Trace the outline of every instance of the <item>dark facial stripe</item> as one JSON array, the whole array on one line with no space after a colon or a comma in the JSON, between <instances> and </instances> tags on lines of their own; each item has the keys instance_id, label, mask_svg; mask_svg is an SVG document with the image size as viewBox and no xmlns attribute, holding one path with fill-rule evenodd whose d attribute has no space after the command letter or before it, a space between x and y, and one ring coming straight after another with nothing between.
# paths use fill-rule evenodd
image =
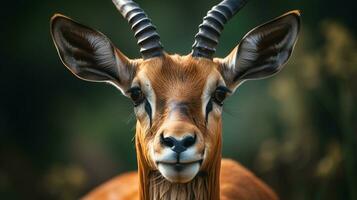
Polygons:
<instances>
[{"instance_id":1,"label":"dark facial stripe","mask_svg":"<svg viewBox=\"0 0 357 200\"><path fill-rule=\"evenodd\" d=\"M145 110L149 117L150 123L150 128L152 125L152 109L150 104L148 100L146 98L145 100Z\"/></svg>"},{"instance_id":2,"label":"dark facial stripe","mask_svg":"<svg viewBox=\"0 0 357 200\"><path fill-rule=\"evenodd\" d=\"M205 118L206 122L208 121L208 117L210 112L211 112L213 108L212 100L211 98L207 104L206 109L206 114Z\"/></svg>"}]
</instances>

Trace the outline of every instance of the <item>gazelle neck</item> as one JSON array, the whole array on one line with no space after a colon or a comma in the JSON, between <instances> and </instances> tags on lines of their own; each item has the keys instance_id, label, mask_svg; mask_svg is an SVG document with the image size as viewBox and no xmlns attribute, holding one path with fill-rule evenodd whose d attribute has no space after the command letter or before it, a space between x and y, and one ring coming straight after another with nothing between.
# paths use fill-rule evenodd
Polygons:
<instances>
[{"instance_id":1,"label":"gazelle neck","mask_svg":"<svg viewBox=\"0 0 357 200\"><path fill-rule=\"evenodd\" d=\"M139 194L140 200L154 200L187 199L194 200L220 200L220 179L221 157L221 133L216 133L219 137L215 149L217 150L213 153L209 163L204 166L205 171L200 173L191 181L187 183L174 183L167 181L157 170L151 170L148 164L147 152L145 152L146 147L142 145L145 138L141 138L142 134L140 134L141 129L137 125L136 132L136 138L135 136L138 168L139 182Z\"/></svg>"},{"instance_id":2,"label":"gazelle neck","mask_svg":"<svg viewBox=\"0 0 357 200\"><path fill-rule=\"evenodd\" d=\"M166 200L173 199L177 200L185 199L194 200L192 199L203 200L208 199L209 183L208 177L203 174L201 175L197 175L193 180L188 183L182 184L168 182L164 177L163 179L162 175L156 171L149 174L149 183L148 187L149 193L149 199L162 199Z\"/></svg>"}]
</instances>

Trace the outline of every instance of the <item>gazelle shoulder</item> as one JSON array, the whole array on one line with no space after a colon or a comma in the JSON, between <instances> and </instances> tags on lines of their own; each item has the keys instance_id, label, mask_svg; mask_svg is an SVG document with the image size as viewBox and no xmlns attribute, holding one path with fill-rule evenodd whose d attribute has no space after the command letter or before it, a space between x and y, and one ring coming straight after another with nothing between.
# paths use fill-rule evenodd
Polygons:
<instances>
[{"instance_id":1,"label":"gazelle shoulder","mask_svg":"<svg viewBox=\"0 0 357 200\"><path fill-rule=\"evenodd\" d=\"M221 200L241 199L242 200L278 200L278 198L274 191L270 189L267 185L250 171L239 163L233 160L229 159L222 159L220 177L220 184Z\"/></svg>"},{"instance_id":2,"label":"gazelle shoulder","mask_svg":"<svg viewBox=\"0 0 357 200\"><path fill-rule=\"evenodd\" d=\"M112 199L121 200L135 200L139 199L138 192L138 184L139 186L137 172L128 172L115 177L108 181L104 183L90 192L90 193L83 197L82 200L108 200Z\"/></svg>"}]
</instances>

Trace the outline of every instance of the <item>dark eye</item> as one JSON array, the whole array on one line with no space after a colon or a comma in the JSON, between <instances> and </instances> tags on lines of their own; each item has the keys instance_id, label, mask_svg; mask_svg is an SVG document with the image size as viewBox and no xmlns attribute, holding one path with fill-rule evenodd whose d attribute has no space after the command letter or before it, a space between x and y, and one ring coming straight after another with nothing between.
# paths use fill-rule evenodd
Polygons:
<instances>
[{"instance_id":1,"label":"dark eye","mask_svg":"<svg viewBox=\"0 0 357 200\"><path fill-rule=\"evenodd\" d=\"M144 101L145 97L140 88L138 87L134 87L132 88L127 91L130 95L130 97L134 104L134 106L138 106L139 105Z\"/></svg>"},{"instance_id":2,"label":"dark eye","mask_svg":"<svg viewBox=\"0 0 357 200\"><path fill-rule=\"evenodd\" d=\"M224 101L227 95L227 93L228 93L232 92L227 88L223 86L219 86L219 88L218 86L212 96L212 100L216 103L221 106L223 105L223 101Z\"/></svg>"}]
</instances>

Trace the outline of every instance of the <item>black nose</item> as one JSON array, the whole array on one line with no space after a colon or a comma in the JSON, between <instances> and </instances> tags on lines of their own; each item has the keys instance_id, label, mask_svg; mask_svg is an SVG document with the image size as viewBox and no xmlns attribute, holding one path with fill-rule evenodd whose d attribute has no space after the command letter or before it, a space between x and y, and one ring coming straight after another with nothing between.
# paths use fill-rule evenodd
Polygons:
<instances>
[{"instance_id":1,"label":"black nose","mask_svg":"<svg viewBox=\"0 0 357 200\"><path fill-rule=\"evenodd\" d=\"M173 137L164 137L163 134L161 134L160 139L161 144L172 149L174 151L179 154L180 153L184 151L188 148L194 145L194 144L196 140L196 135L192 136L187 136L180 140L178 140Z\"/></svg>"}]
</instances>

